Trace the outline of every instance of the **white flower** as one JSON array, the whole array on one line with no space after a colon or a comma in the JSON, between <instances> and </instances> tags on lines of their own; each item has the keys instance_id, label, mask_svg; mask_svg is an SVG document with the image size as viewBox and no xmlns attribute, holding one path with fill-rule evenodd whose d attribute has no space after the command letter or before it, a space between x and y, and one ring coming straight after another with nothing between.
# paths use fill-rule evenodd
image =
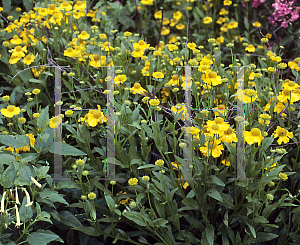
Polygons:
<instances>
[{"instance_id":1,"label":"white flower","mask_svg":"<svg viewBox=\"0 0 300 245\"><path fill-rule=\"evenodd\" d=\"M16 204L20 204L18 195L17 186L15 189L16 203Z\"/></svg>"},{"instance_id":2,"label":"white flower","mask_svg":"<svg viewBox=\"0 0 300 245\"><path fill-rule=\"evenodd\" d=\"M31 176L31 180L35 183L37 187L41 188L42 185L36 180Z\"/></svg>"},{"instance_id":3,"label":"white flower","mask_svg":"<svg viewBox=\"0 0 300 245\"><path fill-rule=\"evenodd\" d=\"M34 203L30 201L30 196L26 189L24 187L23 190L25 192L27 199L27 204L24 206L27 208L33 204Z\"/></svg>"},{"instance_id":4,"label":"white flower","mask_svg":"<svg viewBox=\"0 0 300 245\"><path fill-rule=\"evenodd\" d=\"M4 206L5 202L5 198L6 192L5 190L2 197L1 206L1 208L0 213L4 213L5 211Z\"/></svg>"},{"instance_id":5,"label":"white flower","mask_svg":"<svg viewBox=\"0 0 300 245\"><path fill-rule=\"evenodd\" d=\"M23 223L20 222L20 218L19 211L16 204L15 203L16 215L17 222L15 226L18 227L20 227Z\"/></svg>"}]
</instances>

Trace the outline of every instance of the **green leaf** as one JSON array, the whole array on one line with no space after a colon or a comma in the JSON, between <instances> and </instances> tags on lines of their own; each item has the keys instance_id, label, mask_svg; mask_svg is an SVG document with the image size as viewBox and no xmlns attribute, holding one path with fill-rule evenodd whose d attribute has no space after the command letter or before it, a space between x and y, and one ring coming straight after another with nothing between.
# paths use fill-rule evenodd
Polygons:
<instances>
[{"instance_id":1,"label":"green leaf","mask_svg":"<svg viewBox=\"0 0 300 245\"><path fill-rule=\"evenodd\" d=\"M28 165L24 165L20 167L18 172L19 172L18 176L15 180L14 184L17 185L23 186L26 185L30 185L31 183L31 179L32 173L30 167Z\"/></svg>"},{"instance_id":2,"label":"green leaf","mask_svg":"<svg viewBox=\"0 0 300 245\"><path fill-rule=\"evenodd\" d=\"M42 132L48 127L49 123L49 105L42 111L37 119L37 124L38 128L40 128Z\"/></svg>"},{"instance_id":3,"label":"green leaf","mask_svg":"<svg viewBox=\"0 0 300 245\"><path fill-rule=\"evenodd\" d=\"M113 212L115 208L115 203L112 197L111 196L106 194L105 197L106 202L111 212Z\"/></svg>"},{"instance_id":4,"label":"green leaf","mask_svg":"<svg viewBox=\"0 0 300 245\"><path fill-rule=\"evenodd\" d=\"M29 233L26 240L30 245L46 245L53 241L64 243L64 241L57 235L51 231L49 230L41 230L41 229L36 232Z\"/></svg>"},{"instance_id":5,"label":"green leaf","mask_svg":"<svg viewBox=\"0 0 300 245\"><path fill-rule=\"evenodd\" d=\"M98 237L103 234L101 233L103 232L96 230L96 229L92 227L82 226L79 226L71 228L74 230L80 231L86 234L91 236Z\"/></svg>"},{"instance_id":6,"label":"green leaf","mask_svg":"<svg viewBox=\"0 0 300 245\"><path fill-rule=\"evenodd\" d=\"M257 216L254 218L254 222L259 223L264 223L265 224L270 222L264 217L262 216Z\"/></svg>"},{"instance_id":7,"label":"green leaf","mask_svg":"<svg viewBox=\"0 0 300 245\"><path fill-rule=\"evenodd\" d=\"M141 217L140 213L139 213L132 211L128 211L124 210L122 214L123 216L132 221L138 225L141 226L146 226L146 225L142 217ZM125 211L127 212L124 212Z\"/></svg>"},{"instance_id":8,"label":"green leaf","mask_svg":"<svg viewBox=\"0 0 300 245\"><path fill-rule=\"evenodd\" d=\"M214 229L212 225L210 224L205 228L204 237L206 238L207 244L212 245L214 244Z\"/></svg>"},{"instance_id":9,"label":"green leaf","mask_svg":"<svg viewBox=\"0 0 300 245\"><path fill-rule=\"evenodd\" d=\"M0 164L5 164L10 165L17 162L16 161L16 160L14 156L13 155L5 154L0 154Z\"/></svg>"},{"instance_id":10,"label":"green leaf","mask_svg":"<svg viewBox=\"0 0 300 245\"><path fill-rule=\"evenodd\" d=\"M221 202L223 202L222 196L220 194L215 188L213 188L209 189L206 193L206 195L207 195Z\"/></svg>"},{"instance_id":11,"label":"green leaf","mask_svg":"<svg viewBox=\"0 0 300 245\"><path fill-rule=\"evenodd\" d=\"M81 155L87 155L87 154L76 148L63 142L53 142L51 146L48 149L49 152L52 153L64 155L78 156ZM54 146L61 148L61 153L59 152L55 152L54 150Z\"/></svg>"},{"instance_id":12,"label":"green leaf","mask_svg":"<svg viewBox=\"0 0 300 245\"><path fill-rule=\"evenodd\" d=\"M59 214L60 218L60 222L66 225L74 228L75 227L77 228L78 226L82 226L82 225L79 221L71 212L67 211L61 211Z\"/></svg>"},{"instance_id":13,"label":"green leaf","mask_svg":"<svg viewBox=\"0 0 300 245\"><path fill-rule=\"evenodd\" d=\"M39 194L42 199L47 199L54 202L59 202L64 204L69 205L63 197L63 195L61 194L57 194L59 193L55 191L50 189L45 189Z\"/></svg>"},{"instance_id":14,"label":"green leaf","mask_svg":"<svg viewBox=\"0 0 300 245\"><path fill-rule=\"evenodd\" d=\"M22 202L22 205L19 211L20 218L23 223L24 223L28 220L32 218L33 214L32 210L32 206L25 207L26 203L27 205L27 199L25 195Z\"/></svg>"},{"instance_id":15,"label":"green leaf","mask_svg":"<svg viewBox=\"0 0 300 245\"><path fill-rule=\"evenodd\" d=\"M258 232L256 236L256 238L253 238L251 239L247 242L248 244L259 243L270 241L278 237L279 235L271 233L262 232Z\"/></svg>"},{"instance_id":16,"label":"green leaf","mask_svg":"<svg viewBox=\"0 0 300 245\"><path fill-rule=\"evenodd\" d=\"M166 225L168 222L168 221L162 218L159 218L153 221L154 226L161 227L166 227Z\"/></svg>"},{"instance_id":17,"label":"green leaf","mask_svg":"<svg viewBox=\"0 0 300 245\"><path fill-rule=\"evenodd\" d=\"M24 135L14 135L16 136L8 135L0 135L0 142L5 145L8 146L15 148L20 148L25 146L30 145L30 140L28 136Z\"/></svg>"},{"instance_id":18,"label":"green leaf","mask_svg":"<svg viewBox=\"0 0 300 245\"><path fill-rule=\"evenodd\" d=\"M51 217L50 214L44 211L42 211L36 218L37 221L43 221L48 222L52 224L52 222L50 218Z\"/></svg>"},{"instance_id":19,"label":"green leaf","mask_svg":"<svg viewBox=\"0 0 300 245\"><path fill-rule=\"evenodd\" d=\"M221 186L225 186L225 183L220 179L216 176L214 175L210 175L212 176L209 176L207 181L206 182L211 184L215 184Z\"/></svg>"}]
</instances>

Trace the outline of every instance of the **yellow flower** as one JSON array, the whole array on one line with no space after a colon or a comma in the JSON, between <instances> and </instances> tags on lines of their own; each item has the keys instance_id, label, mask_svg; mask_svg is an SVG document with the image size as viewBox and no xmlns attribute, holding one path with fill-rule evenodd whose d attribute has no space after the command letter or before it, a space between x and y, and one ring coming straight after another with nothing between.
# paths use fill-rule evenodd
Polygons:
<instances>
[{"instance_id":1,"label":"yellow flower","mask_svg":"<svg viewBox=\"0 0 300 245\"><path fill-rule=\"evenodd\" d=\"M80 35L78 35L78 38L83 40L87 40L90 36L86 31L82 31Z\"/></svg>"},{"instance_id":2,"label":"yellow flower","mask_svg":"<svg viewBox=\"0 0 300 245\"><path fill-rule=\"evenodd\" d=\"M150 179L150 177L148 176L144 176L141 178L145 181L149 181Z\"/></svg>"},{"instance_id":3,"label":"yellow flower","mask_svg":"<svg viewBox=\"0 0 300 245\"><path fill-rule=\"evenodd\" d=\"M295 58L294 61L289 61L288 63L288 67L289 65L290 69L298 71L300 70L300 62L296 60L298 58Z\"/></svg>"},{"instance_id":4,"label":"yellow flower","mask_svg":"<svg viewBox=\"0 0 300 245\"><path fill-rule=\"evenodd\" d=\"M222 80L220 76L217 76L217 73L213 71L212 72L208 72L204 74L202 74L202 79L205 83L213 86L218 86L216 85L222 84Z\"/></svg>"},{"instance_id":5,"label":"yellow flower","mask_svg":"<svg viewBox=\"0 0 300 245\"><path fill-rule=\"evenodd\" d=\"M176 29L180 30L184 29L185 25L181 23L180 23L175 26L176 28Z\"/></svg>"},{"instance_id":6,"label":"yellow flower","mask_svg":"<svg viewBox=\"0 0 300 245\"><path fill-rule=\"evenodd\" d=\"M237 139L236 133L235 135L234 130L234 128L233 130L230 126L227 130L223 131L223 135L220 138L221 141L224 142L230 143L239 141Z\"/></svg>"},{"instance_id":7,"label":"yellow flower","mask_svg":"<svg viewBox=\"0 0 300 245\"><path fill-rule=\"evenodd\" d=\"M187 46L189 49L193 50L198 46L194 43L188 43Z\"/></svg>"},{"instance_id":8,"label":"yellow flower","mask_svg":"<svg viewBox=\"0 0 300 245\"><path fill-rule=\"evenodd\" d=\"M153 5L153 0L141 0L141 4L143 5L147 5L145 6L149 5Z\"/></svg>"},{"instance_id":9,"label":"yellow flower","mask_svg":"<svg viewBox=\"0 0 300 245\"><path fill-rule=\"evenodd\" d=\"M99 110L89 110L89 112L86 116L87 118L86 120L88 124L88 126L94 127L98 125L98 123L101 124L107 121L107 118L106 118L101 110L101 109L100 105L97 105L98 109Z\"/></svg>"},{"instance_id":10,"label":"yellow flower","mask_svg":"<svg viewBox=\"0 0 300 245\"><path fill-rule=\"evenodd\" d=\"M13 106L15 105L10 105L6 108L8 109L2 108L1 110L1 114L6 117L12 118L12 117L20 114L20 108L18 107Z\"/></svg>"},{"instance_id":11,"label":"yellow flower","mask_svg":"<svg viewBox=\"0 0 300 245\"><path fill-rule=\"evenodd\" d=\"M29 54L25 57L24 57L22 61L27 65L30 65L33 61L34 63L35 58L36 57L32 54Z\"/></svg>"},{"instance_id":12,"label":"yellow flower","mask_svg":"<svg viewBox=\"0 0 300 245\"><path fill-rule=\"evenodd\" d=\"M121 82L121 84L125 82L127 79L126 75L118 75L116 76L114 82L115 80L115 84L120 84Z\"/></svg>"},{"instance_id":13,"label":"yellow flower","mask_svg":"<svg viewBox=\"0 0 300 245\"><path fill-rule=\"evenodd\" d=\"M54 116L56 117L51 117L53 118L49 119L49 126L52 128L58 128L58 126L62 123L62 119L61 116Z\"/></svg>"},{"instance_id":14,"label":"yellow flower","mask_svg":"<svg viewBox=\"0 0 300 245\"><path fill-rule=\"evenodd\" d=\"M151 99L149 102L150 105L153 106L158 106L160 103L159 99Z\"/></svg>"},{"instance_id":15,"label":"yellow flower","mask_svg":"<svg viewBox=\"0 0 300 245\"><path fill-rule=\"evenodd\" d=\"M76 164L80 166L83 165L84 165L85 162L83 161L85 160L79 159L77 161L76 159Z\"/></svg>"},{"instance_id":16,"label":"yellow flower","mask_svg":"<svg viewBox=\"0 0 300 245\"><path fill-rule=\"evenodd\" d=\"M90 66L97 68L101 66L104 66L106 62L106 56L95 55L93 54L89 56L90 60Z\"/></svg>"},{"instance_id":17,"label":"yellow flower","mask_svg":"<svg viewBox=\"0 0 300 245\"><path fill-rule=\"evenodd\" d=\"M156 160L155 165L159 166L160 167L164 165L164 160L160 159L158 160Z\"/></svg>"},{"instance_id":18,"label":"yellow flower","mask_svg":"<svg viewBox=\"0 0 300 245\"><path fill-rule=\"evenodd\" d=\"M222 149L223 151L224 149L223 145L222 145L220 140L215 140L211 142L206 141L204 147L200 147L200 151L201 151L203 155L207 157L212 155L215 158L219 157L222 153Z\"/></svg>"},{"instance_id":19,"label":"yellow flower","mask_svg":"<svg viewBox=\"0 0 300 245\"><path fill-rule=\"evenodd\" d=\"M253 23L252 22L252 26L257 27L257 28L261 27L261 23L257 21Z\"/></svg>"},{"instance_id":20,"label":"yellow flower","mask_svg":"<svg viewBox=\"0 0 300 245\"><path fill-rule=\"evenodd\" d=\"M73 110L67 110L66 112L65 110L65 115L68 116L72 116L73 114Z\"/></svg>"},{"instance_id":21,"label":"yellow flower","mask_svg":"<svg viewBox=\"0 0 300 245\"><path fill-rule=\"evenodd\" d=\"M79 10L85 10L86 8L86 2L84 1L77 1L73 8L78 11Z\"/></svg>"},{"instance_id":22,"label":"yellow flower","mask_svg":"<svg viewBox=\"0 0 300 245\"><path fill-rule=\"evenodd\" d=\"M144 95L147 90L145 90L145 89L141 87L140 83L135 83L133 87L129 89L131 90L130 91L134 94L139 94Z\"/></svg>"},{"instance_id":23,"label":"yellow flower","mask_svg":"<svg viewBox=\"0 0 300 245\"><path fill-rule=\"evenodd\" d=\"M124 36L128 37L132 35L132 33L127 31L125 33L124 31Z\"/></svg>"},{"instance_id":24,"label":"yellow flower","mask_svg":"<svg viewBox=\"0 0 300 245\"><path fill-rule=\"evenodd\" d=\"M88 195L88 197L90 200L94 200L96 198L96 194L94 192L90 192Z\"/></svg>"},{"instance_id":25,"label":"yellow flower","mask_svg":"<svg viewBox=\"0 0 300 245\"><path fill-rule=\"evenodd\" d=\"M128 180L128 184L131 185L136 185L138 183L138 179L136 178L131 178Z\"/></svg>"},{"instance_id":26,"label":"yellow flower","mask_svg":"<svg viewBox=\"0 0 300 245\"><path fill-rule=\"evenodd\" d=\"M173 51L178 49L178 47L174 44L169 44L168 47L169 51Z\"/></svg>"},{"instance_id":27,"label":"yellow flower","mask_svg":"<svg viewBox=\"0 0 300 245\"><path fill-rule=\"evenodd\" d=\"M38 118L40 114L41 113L35 113L34 112L33 117Z\"/></svg>"},{"instance_id":28,"label":"yellow flower","mask_svg":"<svg viewBox=\"0 0 300 245\"><path fill-rule=\"evenodd\" d=\"M224 0L223 3L225 6L230 6L232 3L232 1L230 0Z\"/></svg>"},{"instance_id":29,"label":"yellow flower","mask_svg":"<svg viewBox=\"0 0 300 245\"><path fill-rule=\"evenodd\" d=\"M136 47L134 51L131 53L134 58L141 57L144 55L144 52L141 47L137 46L139 47Z\"/></svg>"},{"instance_id":30,"label":"yellow flower","mask_svg":"<svg viewBox=\"0 0 300 245\"><path fill-rule=\"evenodd\" d=\"M255 48L251 43L249 46L245 48L246 51L251 52L255 52Z\"/></svg>"},{"instance_id":31,"label":"yellow flower","mask_svg":"<svg viewBox=\"0 0 300 245\"><path fill-rule=\"evenodd\" d=\"M204 25L205 24L208 24L212 22L212 18L210 17L205 17L203 20Z\"/></svg>"},{"instance_id":32,"label":"yellow flower","mask_svg":"<svg viewBox=\"0 0 300 245\"><path fill-rule=\"evenodd\" d=\"M155 78L163 78L164 76L165 75L161 72L155 72L151 75Z\"/></svg>"},{"instance_id":33,"label":"yellow flower","mask_svg":"<svg viewBox=\"0 0 300 245\"><path fill-rule=\"evenodd\" d=\"M183 14L179 11L178 11L174 13L173 12L173 17L177 22L181 19L182 15Z\"/></svg>"},{"instance_id":34,"label":"yellow flower","mask_svg":"<svg viewBox=\"0 0 300 245\"><path fill-rule=\"evenodd\" d=\"M181 119L182 120L184 121L186 116L188 115L187 112L187 110L184 104L176 104L176 106L172 106L171 109L177 116L182 110L183 112Z\"/></svg>"},{"instance_id":35,"label":"yellow flower","mask_svg":"<svg viewBox=\"0 0 300 245\"><path fill-rule=\"evenodd\" d=\"M244 133L245 141L250 145L255 144L253 143L258 143L259 146L261 142L264 138L261 134L261 131L257 128L252 128L250 132L246 131Z\"/></svg>"},{"instance_id":36,"label":"yellow flower","mask_svg":"<svg viewBox=\"0 0 300 245\"><path fill-rule=\"evenodd\" d=\"M223 159L222 161L222 165L223 164L226 166L230 166L230 161L227 159Z\"/></svg>"},{"instance_id":37,"label":"yellow flower","mask_svg":"<svg viewBox=\"0 0 300 245\"><path fill-rule=\"evenodd\" d=\"M293 137L293 133L292 132L288 132L286 129L282 128L279 126L277 126L277 128L274 133L274 138L280 137L279 138L277 141L280 146L282 142L287 143L289 142L289 138L292 138Z\"/></svg>"},{"instance_id":38,"label":"yellow flower","mask_svg":"<svg viewBox=\"0 0 300 245\"><path fill-rule=\"evenodd\" d=\"M11 44L17 45L22 44L23 40L22 42L22 38L21 40L17 35L14 35L12 39L10 41Z\"/></svg>"},{"instance_id":39,"label":"yellow flower","mask_svg":"<svg viewBox=\"0 0 300 245\"><path fill-rule=\"evenodd\" d=\"M162 17L162 12L160 9L159 11L155 12L154 17L157 19L161 19Z\"/></svg>"},{"instance_id":40,"label":"yellow flower","mask_svg":"<svg viewBox=\"0 0 300 245\"><path fill-rule=\"evenodd\" d=\"M31 92L36 95L40 93L40 89L35 89Z\"/></svg>"},{"instance_id":41,"label":"yellow flower","mask_svg":"<svg viewBox=\"0 0 300 245\"><path fill-rule=\"evenodd\" d=\"M286 174L281 172L280 171L279 176L283 181L286 181L288 178Z\"/></svg>"},{"instance_id":42,"label":"yellow flower","mask_svg":"<svg viewBox=\"0 0 300 245\"><path fill-rule=\"evenodd\" d=\"M2 97L3 101L7 102L8 101L10 100L10 96L7 95Z\"/></svg>"}]
</instances>

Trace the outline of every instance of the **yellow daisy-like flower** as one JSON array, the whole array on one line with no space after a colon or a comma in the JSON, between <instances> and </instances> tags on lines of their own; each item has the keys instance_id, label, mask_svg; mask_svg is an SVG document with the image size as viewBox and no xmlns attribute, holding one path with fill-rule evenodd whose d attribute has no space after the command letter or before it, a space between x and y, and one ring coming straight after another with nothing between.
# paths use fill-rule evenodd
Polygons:
<instances>
[{"instance_id":1,"label":"yellow daisy-like flower","mask_svg":"<svg viewBox=\"0 0 300 245\"><path fill-rule=\"evenodd\" d=\"M235 135L234 130L234 128L233 130L230 126L227 130L223 131L223 133L221 137L220 138L221 141L224 142L230 143L239 141L237 139L236 133Z\"/></svg>"},{"instance_id":2,"label":"yellow daisy-like flower","mask_svg":"<svg viewBox=\"0 0 300 245\"><path fill-rule=\"evenodd\" d=\"M207 157L212 155L215 159L216 158L220 156L221 156L222 152L224 149L223 145L222 145L220 140L215 140L210 142L206 141L205 144L205 146L204 147L200 147L200 151L204 154L203 155Z\"/></svg>"},{"instance_id":3,"label":"yellow daisy-like flower","mask_svg":"<svg viewBox=\"0 0 300 245\"><path fill-rule=\"evenodd\" d=\"M251 43L249 46L245 48L245 51L251 52L255 52L255 48Z\"/></svg>"},{"instance_id":4,"label":"yellow daisy-like flower","mask_svg":"<svg viewBox=\"0 0 300 245\"><path fill-rule=\"evenodd\" d=\"M205 17L203 20L204 25L205 24L208 24L212 22L212 18L210 17Z\"/></svg>"},{"instance_id":5,"label":"yellow daisy-like flower","mask_svg":"<svg viewBox=\"0 0 300 245\"><path fill-rule=\"evenodd\" d=\"M287 143L289 142L289 138L292 138L293 137L293 133L292 132L288 132L286 129L282 128L279 126L277 126L277 128L274 133L274 138L280 137L279 138L277 141L280 146L283 143L281 142Z\"/></svg>"},{"instance_id":6,"label":"yellow daisy-like flower","mask_svg":"<svg viewBox=\"0 0 300 245\"><path fill-rule=\"evenodd\" d=\"M115 80L115 84L120 84L121 82L121 84L125 82L127 79L126 75L118 75L116 76L114 82Z\"/></svg>"},{"instance_id":7,"label":"yellow daisy-like flower","mask_svg":"<svg viewBox=\"0 0 300 245\"><path fill-rule=\"evenodd\" d=\"M78 11L79 10L85 10L86 8L86 2L84 1L77 1L73 8Z\"/></svg>"},{"instance_id":8,"label":"yellow daisy-like flower","mask_svg":"<svg viewBox=\"0 0 300 245\"><path fill-rule=\"evenodd\" d=\"M223 159L222 161L222 165L223 164L226 166L230 166L230 161L227 159Z\"/></svg>"},{"instance_id":9,"label":"yellow daisy-like flower","mask_svg":"<svg viewBox=\"0 0 300 245\"><path fill-rule=\"evenodd\" d=\"M287 103L288 101L286 100L290 100L291 105L292 104L300 99L297 95L287 88L286 88L282 90L277 97L277 100L283 103Z\"/></svg>"},{"instance_id":10,"label":"yellow daisy-like flower","mask_svg":"<svg viewBox=\"0 0 300 245\"><path fill-rule=\"evenodd\" d=\"M294 61L289 61L288 63L288 67L289 65L290 69L298 71L300 70L300 62L297 60L295 60L300 58L295 58Z\"/></svg>"},{"instance_id":11,"label":"yellow daisy-like flower","mask_svg":"<svg viewBox=\"0 0 300 245\"><path fill-rule=\"evenodd\" d=\"M257 128L252 128L250 132L246 131L244 133L245 141L250 145L255 144L253 143L258 143L259 146L261 142L264 138L261 134L261 131Z\"/></svg>"},{"instance_id":12,"label":"yellow daisy-like flower","mask_svg":"<svg viewBox=\"0 0 300 245\"><path fill-rule=\"evenodd\" d=\"M280 171L279 176L283 181L286 181L288 178L286 174L281 172Z\"/></svg>"},{"instance_id":13,"label":"yellow daisy-like flower","mask_svg":"<svg viewBox=\"0 0 300 245\"><path fill-rule=\"evenodd\" d=\"M124 31L124 36L128 37L132 35L132 33L127 31L125 33Z\"/></svg>"},{"instance_id":14,"label":"yellow daisy-like flower","mask_svg":"<svg viewBox=\"0 0 300 245\"><path fill-rule=\"evenodd\" d=\"M210 128L212 128L214 124L218 125L220 130L223 131L228 130L226 129L230 128L230 126L228 122L225 122L223 118L219 117L216 118L212 121L207 121L207 126Z\"/></svg>"},{"instance_id":15,"label":"yellow daisy-like flower","mask_svg":"<svg viewBox=\"0 0 300 245\"><path fill-rule=\"evenodd\" d=\"M158 106L160 103L159 99L151 99L149 102L150 105L153 106Z\"/></svg>"},{"instance_id":16,"label":"yellow daisy-like flower","mask_svg":"<svg viewBox=\"0 0 300 245\"><path fill-rule=\"evenodd\" d=\"M27 65L30 65L33 61L34 63L35 58L36 57L32 54L29 54L25 57L24 57L22 61Z\"/></svg>"},{"instance_id":17,"label":"yellow daisy-like flower","mask_svg":"<svg viewBox=\"0 0 300 245\"><path fill-rule=\"evenodd\" d=\"M8 109L2 108L1 110L1 114L6 117L12 118L12 117L20 114L20 108L18 107L13 106L15 105L10 105L6 108Z\"/></svg>"},{"instance_id":18,"label":"yellow daisy-like flower","mask_svg":"<svg viewBox=\"0 0 300 245\"><path fill-rule=\"evenodd\" d=\"M188 115L187 112L187 110L184 104L177 104L176 106L172 106L171 109L177 116L182 110L183 112L181 119L182 120L184 121L186 116Z\"/></svg>"},{"instance_id":19,"label":"yellow daisy-like flower","mask_svg":"<svg viewBox=\"0 0 300 245\"><path fill-rule=\"evenodd\" d=\"M161 72L154 72L152 75L153 77L157 79L158 78L164 78L164 74Z\"/></svg>"},{"instance_id":20,"label":"yellow daisy-like flower","mask_svg":"<svg viewBox=\"0 0 300 245\"><path fill-rule=\"evenodd\" d=\"M198 46L194 43L188 43L187 46L189 49L193 50Z\"/></svg>"},{"instance_id":21,"label":"yellow daisy-like flower","mask_svg":"<svg viewBox=\"0 0 300 245\"><path fill-rule=\"evenodd\" d=\"M160 159L158 160L156 160L155 165L159 166L160 167L164 165L164 160Z\"/></svg>"},{"instance_id":22,"label":"yellow daisy-like flower","mask_svg":"<svg viewBox=\"0 0 300 245\"><path fill-rule=\"evenodd\" d=\"M146 90L145 89L141 87L140 83L135 83L133 87L129 89L131 90L130 91L134 94L138 94L145 95L145 91L146 92L148 91Z\"/></svg>"},{"instance_id":23,"label":"yellow daisy-like flower","mask_svg":"<svg viewBox=\"0 0 300 245\"><path fill-rule=\"evenodd\" d=\"M141 47L138 47L131 53L134 58L141 57L144 55L144 52Z\"/></svg>"},{"instance_id":24,"label":"yellow daisy-like flower","mask_svg":"<svg viewBox=\"0 0 300 245\"><path fill-rule=\"evenodd\" d=\"M169 44L168 47L169 51L173 51L179 49L177 48L179 47L174 44Z\"/></svg>"},{"instance_id":25,"label":"yellow daisy-like flower","mask_svg":"<svg viewBox=\"0 0 300 245\"><path fill-rule=\"evenodd\" d=\"M78 38L83 40L87 40L90 36L86 31L82 31L80 35L78 35Z\"/></svg>"},{"instance_id":26,"label":"yellow daisy-like flower","mask_svg":"<svg viewBox=\"0 0 300 245\"><path fill-rule=\"evenodd\" d=\"M40 89L35 89L31 92L36 95L40 93L41 92Z\"/></svg>"},{"instance_id":27,"label":"yellow daisy-like flower","mask_svg":"<svg viewBox=\"0 0 300 245\"><path fill-rule=\"evenodd\" d=\"M137 184L138 183L138 179L136 178L131 178L128 180L128 184L132 186Z\"/></svg>"},{"instance_id":28,"label":"yellow daisy-like flower","mask_svg":"<svg viewBox=\"0 0 300 245\"><path fill-rule=\"evenodd\" d=\"M94 127L98 125L98 124L102 124L102 123L107 121L107 118L106 118L101 110L101 109L100 105L97 105L98 109L99 110L89 110L89 114L88 112L86 121L87 122L89 126Z\"/></svg>"},{"instance_id":29,"label":"yellow daisy-like flower","mask_svg":"<svg viewBox=\"0 0 300 245\"><path fill-rule=\"evenodd\" d=\"M89 56L90 58L90 66L97 68L101 66L104 66L106 62L106 56L95 55L93 54Z\"/></svg>"},{"instance_id":30,"label":"yellow daisy-like flower","mask_svg":"<svg viewBox=\"0 0 300 245\"><path fill-rule=\"evenodd\" d=\"M88 195L88 197L91 201L92 200L96 198L96 194L92 192L91 191Z\"/></svg>"},{"instance_id":31,"label":"yellow daisy-like flower","mask_svg":"<svg viewBox=\"0 0 300 245\"><path fill-rule=\"evenodd\" d=\"M62 118L59 114L58 116L53 117L50 119L49 120L50 123L49 124L50 127L53 128L58 128L58 127L62 122Z\"/></svg>"},{"instance_id":32,"label":"yellow daisy-like flower","mask_svg":"<svg viewBox=\"0 0 300 245\"><path fill-rule=\"evenodd\" d=\"M202 79L205 83L210 85L212 86L216 86L220 84L222 84L222 80L220 76L217 76L217 73L213 71L209 72L205 73L207 74L202 74Z\"/></svg>"}]
</instances>

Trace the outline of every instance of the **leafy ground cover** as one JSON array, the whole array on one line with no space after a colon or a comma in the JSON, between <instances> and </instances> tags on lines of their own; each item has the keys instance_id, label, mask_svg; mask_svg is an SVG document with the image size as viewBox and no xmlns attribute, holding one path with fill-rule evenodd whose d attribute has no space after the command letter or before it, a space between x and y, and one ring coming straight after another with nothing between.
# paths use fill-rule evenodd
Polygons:
<instances>
[{"instance_id":1,"label":"leafy ground cover","mask_svg":"<svg viewBox=\"0 0 300 245\"><path fill-rule=\"evenodd\" d=\"M1 201L0 244L168 244L279 244L300 244L299 176L300 160L299 153L300 81L299 77L300 55L299 3L295 1L233 0L197 1L193 0L45 1L4 1L0 11L1 96L0 115L0 169Z\"/></svg>"}]
</instances>

